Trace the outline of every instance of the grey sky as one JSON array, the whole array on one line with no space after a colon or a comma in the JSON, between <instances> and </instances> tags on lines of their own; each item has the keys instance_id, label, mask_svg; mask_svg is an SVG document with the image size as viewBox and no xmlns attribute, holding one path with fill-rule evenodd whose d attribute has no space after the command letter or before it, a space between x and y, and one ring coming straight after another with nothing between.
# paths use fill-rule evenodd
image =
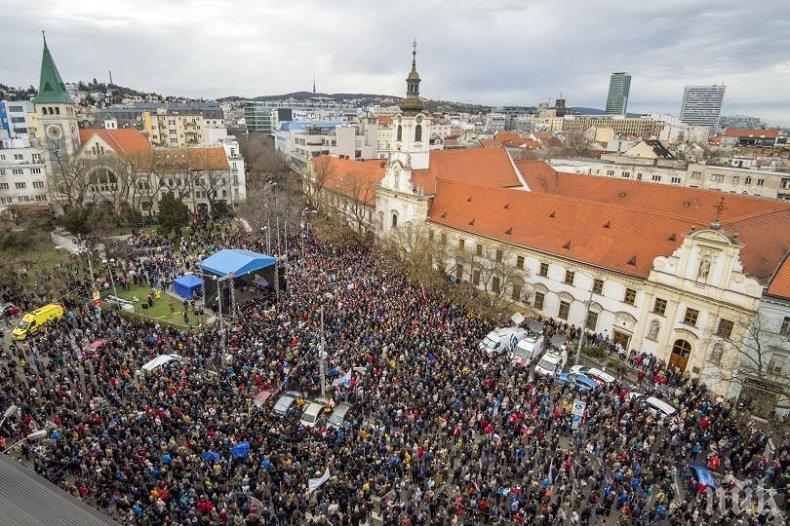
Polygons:
<instances>
[{"instance_id":1,"label":"grey sky","mask_svg":"<svg viewBox=\"0 0 790 526\"><path fill-rule=\"evenodd\" d=\"M319 91L402 94L409 65L411 38L419 40L418 66L423 79L422 92L427 97L495 104L534 104L564 94L570 105L604 107L610 71L629 71L633 74L629 110L678 112L684 84L726 83L725 114L747 113L790 125L790 1L664 0L655 1L564 0L406 0L392 1L208 0L4 0L4 52L0 57L0 82L26 86L37 82L41 43L39 30L45 29L55 59L65 80L105 78L110 68L117 83L167 94L212 97L235 94L249 96L310 89L315 74Z\"/></svg>"}]
</instances>

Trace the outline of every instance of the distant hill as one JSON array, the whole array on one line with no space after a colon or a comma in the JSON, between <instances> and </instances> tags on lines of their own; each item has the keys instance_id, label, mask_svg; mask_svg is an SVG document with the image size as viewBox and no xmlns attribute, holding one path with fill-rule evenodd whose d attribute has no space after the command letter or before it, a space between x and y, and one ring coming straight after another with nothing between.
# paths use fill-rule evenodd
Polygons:
<instances>
[{"instance_id":1,"label":"distant hill","mask_svg":"<svg viewBox=\"0 0 790 526\"><path fill-rule=\"evenodd\" d=\"M290 99L300 100L301 101L314 99L331 100L337 102L341 102L351 100L359 100L372 101L392 99L398 101L399 97L391 95L383 95L360 93L314 93L306 91L298 91L284 94L272 95L263 95L250 98L235 96L230 96L217 99L219 101L244 100L266 101Z\"/></svg>"}]
</instances>

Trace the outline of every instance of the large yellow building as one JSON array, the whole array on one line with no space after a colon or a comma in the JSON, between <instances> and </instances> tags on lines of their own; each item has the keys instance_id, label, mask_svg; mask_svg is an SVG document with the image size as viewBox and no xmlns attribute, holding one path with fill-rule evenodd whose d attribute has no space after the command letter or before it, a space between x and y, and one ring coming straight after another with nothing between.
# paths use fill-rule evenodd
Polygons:
<instances>
[{"instance_id":1,"label":"large yellow building","mask_svg":"<svg viewBox=\"0 0 790 526\"><path fill-rule=\"evenodd\" d=\"M152 112L146 111L142 113L142 118L144 129L151 143L157 146L178 147L183 147L192 145L205 144L210 142L211 129L224 129L223 119L207 119L198 111L189 111L183 112L167 111L164 107Z\"/></svg>"}]
</instances>

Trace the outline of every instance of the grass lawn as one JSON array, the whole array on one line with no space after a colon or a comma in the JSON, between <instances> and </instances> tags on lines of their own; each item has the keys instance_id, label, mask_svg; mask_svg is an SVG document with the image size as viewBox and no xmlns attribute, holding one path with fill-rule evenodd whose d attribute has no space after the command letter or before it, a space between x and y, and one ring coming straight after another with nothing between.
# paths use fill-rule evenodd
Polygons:
<instances>
[{"instance_id":1,"label":"grass lawn","mask_svg":"<svg viewBox=\"0 0 790 526\"><path fill-rule=\"evenodd\" d=\"M151 291L150 287L131 285L128 291L122 288L118 288L118 296L131 301L137 298L138 302L135 302L135 310L134 315L144 318L176 326L180 328L188 328L184 321L183 310L183 304L181 300L168 294L163 291L159 298L155 299L152 307L144 310L142 306L146 299L147 294ZM204 315L199 316L196 321L193 311L190 308L189 316L190 324L194 326L201 323L205 324L208 318Z\"/></svg>"}]
</instances>

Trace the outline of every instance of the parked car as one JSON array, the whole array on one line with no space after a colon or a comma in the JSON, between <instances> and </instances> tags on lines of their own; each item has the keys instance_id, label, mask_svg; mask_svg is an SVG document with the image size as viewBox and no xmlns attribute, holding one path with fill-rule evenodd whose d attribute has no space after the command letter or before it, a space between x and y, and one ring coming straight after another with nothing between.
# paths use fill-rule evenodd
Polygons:
<instances>
[{"instance_id":1,"label":"parked car","mask_svg":"<svg viewBox=\"0 0 790 526\"><path fill-rule=\"evenodd\" d=\"M511 352L511 360L517 365L526 366L539 357L543 349L543 336L537 333L530 332L519 341Z\"/></svg>"},{"instance_id":2,"label":"parked car","mask_svg":"<svg viewBox=\"0 0 790 526\"><path fill-rule=\"evenodd\" d=\"M338 429L343 426L347 415L351 408L351 405L345 402L342 402L336 406L334 410L328 420L328 424L333 428Z\"/></svg>"},{"instance_id":3,"label":"parked car","mask_svg":"<svg viewBox=\"0 0 790 526\"><path fill-rule=\"evenodd\" d=\"M326 405L316 402L310 402L305 408L300 420L301 424L306 427L311 428L315 427Z\"/></svg>"},{"instance_id":4,"label":"parked car","mask_svg":"<svg viewBox=\"0 0 790 526\"><path fill-rule=\"evenodd\" d=\"M274 413L279 416L286 416L292 408L295 402L302 396L301 393L294 391L290 391L281 395L275 404L273 410Z\"/></svg>"},{"instance_id":5,"label":"parked car","mask_svg":"<svg viewBox=\"0 0 790 526\"><path fill-rule=\"evenodd\" d=\"M598 382L602 385L609 385L615 381L615 377L608 373L599 369L595 368L588 368L584 373L589 377Z\"/></svg>"},{"instance_id":6,"label":"parked car","mask_svg":"<svg viewBox=\"0 0 790 526\"><path fill-rule=\"evenodd\" d=\"M568 373L561 373L556 376L557 381L570 384L575 389L581 392L589 392L599 387L598 383L584 374L570 372Z\"/></svg>"},{"instance_id":7,"label":"parked car","mask_svg":"<svg viewBox=\"0 0 790 526\"><path fill-rule=\"evenodd\" d=\"M64 314L64 307L58 304L48 304L33 311L25 315L16 328L12 331L12 338L19 341L24 340L31 334L38 331L41 326L53 320L62 318Z\"/></svg>"},{"instance_id":8,"label":"parked car","mask_svg":"<svg viewBox=\"0 0 790 526\"><path fill-rule=\"evenodd\" d=\"M526 336L527 332L523 329L515 327L497 328L488 333L484 339L479 345L480 350L484 351L489 355L498 355L510 351L515 348L519 341Z\"/></svg>"},{"instance_id":9,"label":"parked car","mask_svg":"<svg viewBox=\"0 0 790 526\"><path fill-rule=\"evenodd\" d=\"M559 351L552 349L544 354L535 367L535 373L545 376L552 376L562 371L567 362L567 352L563 350Z\"/></svg>"}]
</instances>

